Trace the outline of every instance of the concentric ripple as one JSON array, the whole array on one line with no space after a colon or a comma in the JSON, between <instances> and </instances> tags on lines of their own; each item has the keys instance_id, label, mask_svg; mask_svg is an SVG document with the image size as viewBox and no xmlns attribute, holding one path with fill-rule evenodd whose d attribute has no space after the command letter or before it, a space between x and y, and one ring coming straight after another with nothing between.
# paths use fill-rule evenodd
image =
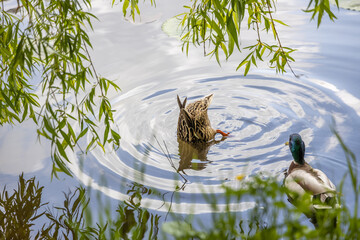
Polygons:
<instances>
[{"instance_id":1,"label":"concentric ripple","mask_svg":"<svg viewBox=\"0 0 360 240\"><path fill-rule=\"evenodd\" d=\"M87 166L80 169L80 161L71 168L83 183L101 191L116 199L127 200L126 192L136 183L146 189L152 189L153 193L142 197L143 206L161 211L167 211L171 204L173 212L186 213L197 213L212 212L211 206L204 199L203 195L210 192L221 196L223 184L236 187L238 183L235 177L239 174L245 174L247 180L256 173L265 172L282 177L282 171L288 166L291 159L288 148L284 144L291 133L297 132L301 134L307 147L306 160L320 165L317 160L321 158L321 164L327 167L330 173L345 168L343 161L337 160L336 153L332 158L326 157L332 154L335 145L329 126L333 118L344 130L351 119L359 118L358 99L343 91L338 91L336 87L314 79L297 79L281 76L271 77L264 75L252 75L245 77L237 76L191 79L177 79L159 82L154 82L135 88L111 100L116 111L115 117L122 138L120 149L116 152L110 152L105 155L101 150L94 149L92 161L87 158ZM192 153L192 159L183 160L176 135L177 120L179 112L176 99L177 94L182 100L187 96L190 103L211 93L215 94L208 114L213 127L230 132L230 136L221 142L219 137L217 143L199 152ZM253 206L253 203L233 204L234 210L245 210ZM174 201L172 195L175 191L180 197ZM95 174L94 169L101 170L102 177ZM335 162L332 169L326 162ZM322 154L318 154L319 149L327 149ZM105 176L107 180L106 184L100 181ZM181 161L188 161L185 165Z\"/></svg>"}]
</instances>

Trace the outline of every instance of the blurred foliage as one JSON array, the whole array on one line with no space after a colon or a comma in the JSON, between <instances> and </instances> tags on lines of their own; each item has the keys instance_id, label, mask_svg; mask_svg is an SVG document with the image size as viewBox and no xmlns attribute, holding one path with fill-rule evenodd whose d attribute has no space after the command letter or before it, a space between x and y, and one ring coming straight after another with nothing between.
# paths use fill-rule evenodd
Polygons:
<instances>
[{"instance_id":1,"label":"blurred foliage","mask_svg":"<svg viewBox=\"0 0 360 240\"><path fill-rule=\"evenodd\" d=\"M148 239L157 239L162 232L164 238L187 239L360 239L360 219L358 215L360 184L356 157L344 143L338 133L334 131L344 151L347 162L348 171L338 187L340 208L315 211L316 225L307 224L303 214L309 218L313 214L310 210L311 203L306 195L296 200L293 207L285 198L289 193L275 177L262 174L249 178L242 179L238 188L224 187L224 195L226 199L226 211L212 214L205 222L193 222L197 219L190 215L187 219L172 213L172 221L168 222L164 219L160 221L162 216L150 212L142 206L142 199L144 195L150 195L156 192L138 183L133 183L127 191L128 200L119 203L116 211L111 211L110 206L94 208L89 206L89 200L84 189L80 187L72 193L64 194L63 206L56 206L50 209L47 203L41 203L42 187L32 178L26 181L22 175L19 176L18 188L11 196L5 187L0 197L0 239ZM243 212L231 212L231 204L250 201L255 202L255 207ZM354 200L350 200L355 207L349 208L345 199L350 193L343 191L344 181L346 177L350 178ZM93 225L86 212L94 213L97 210L101 215L106 215L106 219ZM204 193L204 197L213 208L217 211L216 195ZM38 219L45 223L40 227Z\"/></svg>"},{"instance_id":2,"label":"blurred foliage","mask_svg":"<svg viewBox=\"0 0 360 240\"><path fill-rule=\"evenodd\" d=\"M303 197L294 200L294 207L283 198L290 193L289 192L276 177L263 175L258 175L247 180L242 180L241 184L237 189L225 187L225 195L227 199L227 203L238 202L255 201L256 207L246 212L231 212L229 208L226 212L214 215L211 223L199 223L200 229L193 228L193 223L189 223L184 221L175 221L162 224L162 230L178 239L290 239L360 239L360 219L358 216L358 211L360 191L360 180L358 174L359 169L356 157L350 149L346 146L336 130L333 128L333 132L338 139L344 151L347 164L348 171L343 178L338 189L339 193L338 195L340 208L320 210L312 212L311 207L313 203L308 201L309 197L306 193ZM354 207L350 209L346 204L345 198L348 193L343 191L344 181L349 176L352 184L352 193L354 197L353 201ZM312 221L313 225L305 224L301 219L302 213ZM216 197L208 196L209 201L216 211Z\"/></svg>"},{"instance_id":3,"label":"blurred foliage","mask_svg":"<svg viewBox=\"0 0 360 240\"><path fill-rule=\"evenodd\" d=\"M230 202L239 202L254 201L256 204L254 208L245 212L232 212L229 210L223 213L213 215L211 222L203 223L199 222L200 227L196 229L192 227L193 224L181 221L165 223L162 226L162 230L172 235L177 239L269 239L332 239L343 238L349 234L343 230L347 225L347 221L358 221L360 220L346 215L346 221L334 226L332 219L335 219L344 209L340 210L336 209L315 213L318 221L317 227L309 226L301 220L301 215L309 211L310 204L299 198L295 208L286 202L285 196L287 191L274 177L256 176L249 181L245 182L237 189L225 188L225 195ZM212 198L211 204L216 206L213 201L217 198ZM178 229L187 229L187 231L182 231ZM352 231L357 230L352 227Z\"/></svg>"},{"instance_id":4,"label":"blurred foliage","mask_svg":"<svg viewBox=\"0 0 360 240\"><path fill-rule=\"evenodd\" d=\"M306 10L303 11L307 12L312 13L311 20L315 20L313 19L317 18L317 27L321 26L320 25L324 14L327 14L329 18L333 21L337 18L331 10L330 5L331 5L329 0L310 0ZM339 8L339 0L334 0L337 7Z\"/></svg>"},{"instance_id":5,"label":"blurred foliage","mask_svg":"<svg viewBox=\"0 0 360 240\"><path fill-rule=\"evenodd\" d=\"M139 0L112 0L112 5L114 5L119 2L123 4L122 7L124 17L128 15L130 15L132 18L134 22L135 20L135 15L140 15L139 2ZM155 0L149 0L152 6L155 6ZM130 14L129 12L130 10Z\"/></svg>"}]
</instances>

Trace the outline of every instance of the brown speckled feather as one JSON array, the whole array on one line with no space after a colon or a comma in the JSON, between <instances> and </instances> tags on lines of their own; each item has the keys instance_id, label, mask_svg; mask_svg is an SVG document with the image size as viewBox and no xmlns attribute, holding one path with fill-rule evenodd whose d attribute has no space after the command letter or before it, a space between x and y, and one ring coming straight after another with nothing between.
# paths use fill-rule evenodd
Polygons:
<instances>
[{"instance_id":1,"label":"brown speckled feather","mask_svg":"<svg viewBox=\"0 0 360 240\"><path fill-rule=\"evenodd\" d=\"M214 138L216 131L211 126L210 121L207 114L207 110L211 102L213 96L212 94L204 98L195 102L191 103L186 106L187 97L184 101L185 102L181 102L179 96L177 96L178 104L180 109L179 120L178 118L177 136L182 140L188 142L206 142Z\"/></svg>"}]
</instances>

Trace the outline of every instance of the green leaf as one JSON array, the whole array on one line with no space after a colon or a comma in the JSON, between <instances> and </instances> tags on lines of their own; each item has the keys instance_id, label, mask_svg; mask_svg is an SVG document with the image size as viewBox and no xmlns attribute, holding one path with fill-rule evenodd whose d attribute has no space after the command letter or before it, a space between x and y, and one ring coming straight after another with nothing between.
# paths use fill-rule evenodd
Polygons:
<instances>
[{"instance_id":1,"label":"green leaf","mask_svg":"<svg viewBox=\"0 0 360 240\"><path fill-rule=\"evenodd\" d=\"M48 117L43 117L43 121L45 129L50 133L52 133L50 134L54 137L57 137L57 135L54 128L52 127L47 118Z\"/></svg>"},{"instance_id":2,"label":"green leaf","mask_svg":"<svg viewBox=\"0 0 360 240\"><path fill-rule=\"evenodd\" d=\"M220 26L223 27L225 26L225 24L223 16L217 11L215 11L214 14L219 23Z\"/></svg>"},{"instance_id":3,"label":"green leaf","mask_svg":"<svg viewBox=\"0 0 360 240\"><path fill-rule=\"evenodd\" d=\"M60 142L58 141L60 140L56 140L56 145L57 149L56 147L57 150L63 158L69 162L69 160L66 153L65 152L64 148Z\"/></svg>"},{"instance_id":4,"label":"green leaf","mask_svg":"<svg viewBox=\"0 0 360 240\"><path fill-rule=\"evenodd\" d=\"M254 56L253 54L251 58L252 64L255 64L253 65L257 66L256 63L256 61Z\"/></svg>"},{"instance_id":5,"label":"green leaf","mask_svg":"<svg viewBox=\"0 0 360 240\"><path fill-rule=\"evenodd\" d=\"M93 146L96 141L97 138L93 137L92 138L88 145L86 149L86 153L87 151L88 153Z\"/></svg>"},{"instance_id":6,"label":"green leaf","mask_svg":"<svg viewBox=\"0 0 360 240\"><path fill-rule=\"evenodd\" d=\"M234 48L234 40L230 37L228 41L228 54L229 56L232 55Z\"/></svg>"},{"instance_id":7,"label":"green leaf","mask_svg":"<svg viewBox=\"0 0 360 240\"><path fill-rule=\"evenodd\" d=\"M119 145L119 141L121 137L120 136L116 131L112 130L111 129L111 133L113 138L117 144L118 145Z\"/></svg>"},{"instance_id":8,"label":"green leaf","mask_svg":"<svg viewBox=\"0 0 360 240\"><path fill-rule=\"evenodd\" d=\"M56 164L56 166L58 166L61 171L62 172L63 172L69 176L72 177L72 175L70 171L63 161L60 158L56 153L55 155L54 153L53 158ZM53 168L54 170L54 167Z\"/></svg>"},{"instance_id":9,"label":"green leaf","mask_svg":"<svg viewBox=\"0 0 360 240\"><path fill-rule=\"evenodd\" d=\"M289 27L290 26L281 21L277 19L274 19L272 20L282 25Z\"/></svg>"},{"instance_id":10,"label":"green leaf","mask_svg":"<svg viewBox=\"0 0 360 240\"><path fill-rule=\"evenodd\" d=\"M245 68L244 75L245 76L246 76L250 68L251 64L251 63L252 62L248 61Z\"/></svg>"},{"instance_id":11,"label":"green leaf","mask_svg":"<svg viewBox=\"0 0 360 240\"><path fill-rule=\"evenodd\" d=\"M236 70L240 69L243 65L247 64L248 62L245 58L238 66Z\"/></svg>"},{"instance_id":12,"label":"green leaf","mask_svg":"<svg viewBox=\"0 0 360 240\"><path fill-rule=\"evenodd\" d=\"M227 23L227 29L229 34L234 41L238 49L240 50L240 46L238 40L238 36L237 31L235 27L235 25L233 21L232 17L229 17Z\"/></svg>"},{"instance_id":13,"label":"green leaf","mask_svg":"<svg viewBox=\"0 0 360 240\"><path fill-rule=\"evenodd\" d=\"M31 106L26 106L29 104L25 104L27 105L24 105L24 109L23 114L21 119L21 123L22 122L26 119L28 111L28 108Z\"/></svg>"},{"instance_id":14,"label":"green leaf","mask_svg":"<svg viewBox=\"0 0 360 240\"><path fill-rule=\"evenodd\" d=\"M12 101L10 100L6 94L1 94L1 96L6 102L6 104L10 106L10 108L16 112L17 112L17 108L13 105Z\"/></svg>"},{"instance_id":15,"label":"green leaf","mask_svg":"<svg viewBox=\"0 0 360 240\"><path fill-rule=\"evenodd\" d=\"M277 40L276 31L275 26L273 22L270 22L270 24L273 34L275 40Z\"/></svg>"},{"instance_id":16,"label":"green leaf","mask_svg":"<svg viewBox=\"0 0 360 240\"><path fill-rule=\"evenodd\" d=\"M108 125L106 125L104 133L103 144L104 145L105 145L108 138L109 130L110 130L110 126Z\"/></svg>"},{"instance_id":17,"label":"green leaf","mask_svg":"<svg viewBox=\"0 0 360 240\"><path fill-rule=\"evenodd\" d=\"M223 35L221 30L216 22L212 20L207 16L205 16L205 18L210 25L211 27L211 29L215 30L215 33L216 31L218 37L221 39L223 39Z\"/></svg>"},{"instance_id":18,"label":"green leaf","mask_svg":"<svg viewBox=\"0 0 360 240\"><path fill-rule=\"evenodd\" d=\"M70 146L71 149L72 147L72 143L70 138L69 135L64 132L65 131L60 130L60 132L62 136L63 137L66 144L63 144L61 145Z\"/></svg>"},{"instance_id":19,"label":"green leaf","mask_svg":"<svg viewBox=\"0 0 360 240\"><path fill-rule=\"evenodd\" d=\"M86 127L86 128L81 131L81 132L77 137L76 141L74 142L78 142L78 140L82 138L88 131L88 127Z\"/></svg>"}]
</instances>

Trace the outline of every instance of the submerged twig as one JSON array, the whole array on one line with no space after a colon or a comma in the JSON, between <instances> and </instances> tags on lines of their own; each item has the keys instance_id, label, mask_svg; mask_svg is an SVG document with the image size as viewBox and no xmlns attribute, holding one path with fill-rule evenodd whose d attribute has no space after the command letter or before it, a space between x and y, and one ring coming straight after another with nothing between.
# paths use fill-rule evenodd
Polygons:
<instances>
[{"instance_id":1,"label":"submerged twig","mask_svg":"<svg viewBox=\"0 0 360 240\"><path fill-rule=\"evenodd\" d=\"M171 166L184 180L184 181L181 187L177 187L172 193L171 197L170 204L168 211L165 217L165 222L167 218L167 217L170 212L172 207L173 199L175 192L179 191L180 190L184 190L185 186L186 185L188 181L178 170L175 166L174 162L173 162L165 141L163 141L164 147L165 145L165 150L164 149L156 137L155 135L154 137L162 152L165 155ZM165 205L165 201L164 197L166 193L162 195L164 196L163 197L164 203L160 208ZM166 152L164 151L166 150Z\"/></svg>"},{"instance_id":2,"label":"submerged twig","mask_svg":"<svg viewBox=\"0 0 360 240\"><path fill-rule=\"evenodd\" d=\"M184 180L186 184L188 180L178 171L173 162L171 158L171 156L166 145L165 141L163 141L164 145L166 149L167 153L165 151L161 145L155 135L154 137L160 148L163 154L165 155L169 162L172 168L184 179Z\"/></svg>"}]
</instances>

